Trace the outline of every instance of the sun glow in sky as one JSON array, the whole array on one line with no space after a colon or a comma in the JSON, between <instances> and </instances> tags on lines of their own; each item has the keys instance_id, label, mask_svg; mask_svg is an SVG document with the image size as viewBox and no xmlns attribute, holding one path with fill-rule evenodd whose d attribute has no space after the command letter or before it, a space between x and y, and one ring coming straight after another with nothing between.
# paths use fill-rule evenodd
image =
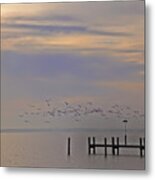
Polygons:
<instances>
[{"instance_id":1,"label":"sun glow in sky","mask_svg":"<svg viewBox=\"0 0 155 180\"><path fill-rule=\"evenodd\" d=\"M114 104L118 104L122 107L128 106L134 110L138 110L142 115L144 112L144 1L125 1L123 2L93 2L71 3L54 3L32 4L3 4L1 7L1 63L2 97L1 101L2 105L2 112L1 116L3 129L11 128L47 128L45 127L57 128L64 127L69 128L84 127L88 128L97 127L107 127L112 128L119 127L120 124L114 123L115 116L109 120L96 116L96 122L93 114L93 118L83 117L84 121L78 122L72 121L72 117L66 118L57 117L57 120L50 121L48 125L39 120L34 122L29 119L31 123L24 123L25 120L19 119L19 115L28 110L29 106L33 104L39 108L43 108L45 99L52 98L52 108L60 108L65 101L73 105L81 104L93 101L93 105L103 106L106 110ZM131 122L131 129L137 122L137 126L143 127L144 123L144 117L140 116L136 119L132 113ZM120 118L125 118L125 114Z\"/></svg>"}]
</instances>

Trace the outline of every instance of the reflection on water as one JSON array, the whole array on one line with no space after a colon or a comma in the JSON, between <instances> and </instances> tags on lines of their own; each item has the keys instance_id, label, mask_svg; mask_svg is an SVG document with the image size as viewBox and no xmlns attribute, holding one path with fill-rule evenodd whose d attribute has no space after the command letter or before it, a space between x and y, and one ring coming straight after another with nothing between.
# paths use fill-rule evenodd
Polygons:
<instances>
[{"instance_id":1,"label":"reflection on water","mask_svg":"<svg viewBox=\"0 0 155 180\"><path fill-rule=\"evenodd\" d=\"M111 156L111 150L108 150L108 154L107 158L104 157L102 148L97 149L97 155L88 156L87 137L90 136L94 136L97 138L97 142L103 142L103 137L107 137L110 143L111 136L115 136L120 137L120 141L123 142L123 137L121 131L105 132L87 132L79 131L73 132L69 131L55 132L50 131L50 132L22 132L14 133L2 133L1 140L1 144L2 166L9 166L44 167L60 167L69 168L67 167L76 168L85 168L120 169L144 169L144 157L140 158L138 149L120 150L120 156ZM142 131L133 131L128 133L128 141L132 143L139 143L138 138L144 136ZM66 143L67 137L71 137L71 155L69 158L67 155L67 150Z\"/></svg>"}]
</instances>

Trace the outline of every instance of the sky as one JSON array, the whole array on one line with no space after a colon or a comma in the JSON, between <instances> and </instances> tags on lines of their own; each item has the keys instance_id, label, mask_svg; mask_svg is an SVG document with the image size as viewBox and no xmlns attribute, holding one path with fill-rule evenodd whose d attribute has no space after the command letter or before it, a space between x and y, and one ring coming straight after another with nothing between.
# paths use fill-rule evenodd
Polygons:
<instances>
[{"instance_id":1,"label":"sky","mask_svg":"<svg viewBox=\"0 0 155 180\"><path fill-rule=\"evenodd\" d=\"M144 24L144 1L124 1L108 2L103 2L60 3L24 4L3 4L1 8L1 106L2 104L1 121L2 129L39 129L49 128L53 129L64 128L121 128L121 122L124 118L129 120L129 128L144 128Z\"/></svg>"}]
</instances>

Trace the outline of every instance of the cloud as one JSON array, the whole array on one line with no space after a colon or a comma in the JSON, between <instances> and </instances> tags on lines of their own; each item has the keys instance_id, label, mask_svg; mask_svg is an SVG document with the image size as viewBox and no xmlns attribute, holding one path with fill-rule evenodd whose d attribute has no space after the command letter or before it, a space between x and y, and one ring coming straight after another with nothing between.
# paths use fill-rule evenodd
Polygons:
<instances>
[{"instance_id":1,"label":"cloud","mask_svg":"<svg viewBox=\"0 0 155 180\"><path fill-rule=\"evenodd\" d=\"M18 17L23 17L28 16L26 17L40 16L44 14L49 11L56 10L59 5L57 3L53 3L51 7L50 5L50 8L48 3L41 4L43 3L33 3L35 4L30 3L24 4L25 3L21 4L23 3L19 3L17 4L3 4L1 5L1 9L2 21L5 21L11 18Z\"/></svg>"},{"instance_id":2,"label":"cloud","mask_svg":"<svg viewBox=\"0 0 155 180\"><path fill-rule=\"evenodd\" d=\"M82 55L90 55L101 56L106 55L114 57L119 57L120 61L135 62L144 62L144 52L143 48L144 48L141 44L135 43L132 38L121 37L113 34L109 35L99 35L88 33L85 27L71 26L51 26L51 32L47 33L48 34L39 35L39 32L34 35L30 34L32 33L26 29L22 32L20 32L19 28L16 32L16 29L11 36L9 31L7 34L2 34L2 51L19 51L23 53L29 53L29 52L38 54L39 53L52 53L59 50L59 53L79 53ZM45 33L45 31L42 32Z\"/></svg>"},{"instance_id":3,"label":"cloud","mask_svg":"<svg viewBox=\"0 0 155 180\"><path fill-rule=\"evenodd\" d=\"M93 28L90 27L83 24L84 25L78 25L73 23L73 25L69 23L70 24L61 24L50 21L49 23L35 23L30 21L25 23L23 18L22 22L18 23L16 23L16 21L12 23L12 19L7 23L2 23L2 33L4 28L4 36L5 34L5 30L10 29L14 29L20 31L22 31L24 28L24 32L31 32L31 35L34 35L35 37L35 33L42 35L41 31L44 32L44 36L51 36L56 35L61 33L65 35L67 34L74 35L82 34L85 35L98 35L102 37L103 36L115 36L120 37L127 36L131 36L133 35L132 32L114 31L115 30L109 31L111 30L105 31L104 29L100 30ZM30 35L30 33L28 34ZM39 22L39 19L38 20ZM25 31L26 30L28 31Z\"/></svg>"},{"instance_id":4,"label":"cloud","mask_svg":"<svg viewBox=\"0 0 155 180\"><path fill-rule=\"evenodd\" d=\"M120 2L104 3L93 3L60 3L19 5L6 5L2 6L2 51L14 51L20 53L45 53L53 53L57 51L60 53L76 53L82 56L107 56L116 57L117 60L122 61L140 63L144 62L143 54L144 48L144 25L143 2L129 2L131 3L124 2L118 3ZM17 9L23 9L23 10L16 13ZM92 11L96 12L92 15ZM129 12L135 11L129 14Z\"/></svg>"},{"instance_id":5,"label":"cloud","mask_svg":"<svg viewBox=\"0 0 155 180\"><path fill-rule=\"evenodd\" d=\"M65 34L66 33L68 33L87 32L87 28L83 26L75 26L67 25L69 26L65 25L67 26L61 25L40 25L36 24L38 25L32 24L23 24L25 23L21 24L22 23L18 24L14 24L15 23L11 24L7 24L1 25L5 28L12 28L23 29L27 29L33 32L34 31L38 31L51 32L51 35L54 31L54 33L58 34L62 32Z\"/></svg>"},{"instance_id":6,"label":"cloud","mask_svg":"<svg viewBox=\"0 0 155 180\"><path fill-rule=\"evenodd\" d=\"M142 82L138 82L122 81L110 81L104 82L100 81L102 82L97 82L96 85L100 87L107 88L105 87L110 88L116 90L114 89L118 89L124 91L140 91L138 90L144 91L144 83Z\"/></svg>"}]
</instances>

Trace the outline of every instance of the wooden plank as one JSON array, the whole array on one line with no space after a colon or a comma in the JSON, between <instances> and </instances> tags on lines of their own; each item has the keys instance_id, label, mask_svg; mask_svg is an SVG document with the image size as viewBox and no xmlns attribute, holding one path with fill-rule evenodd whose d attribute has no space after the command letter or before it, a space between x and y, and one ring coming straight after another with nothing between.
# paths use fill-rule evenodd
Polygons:
<instances>
[{"instance_id":1,"label":"wooden plank","mask_svg":"<svg viewBox=\"0 0 155 180\"><path fill-rule=\"evenodd\" d=\"M126 145L128 146L120 144L119 143L119 148L140 148L140 146L138 145ZM95 147L105 147L105 145L103 144L95 144ZM106 147L108 147L112 148L113 146L112 144L107 144ZM94 147L94 145L89 145L92 147ZM144 149L144 147L142 144L142 149ZM116 145L113 147L117 147L117 145Z\"/></svg>"}]
</instances>

